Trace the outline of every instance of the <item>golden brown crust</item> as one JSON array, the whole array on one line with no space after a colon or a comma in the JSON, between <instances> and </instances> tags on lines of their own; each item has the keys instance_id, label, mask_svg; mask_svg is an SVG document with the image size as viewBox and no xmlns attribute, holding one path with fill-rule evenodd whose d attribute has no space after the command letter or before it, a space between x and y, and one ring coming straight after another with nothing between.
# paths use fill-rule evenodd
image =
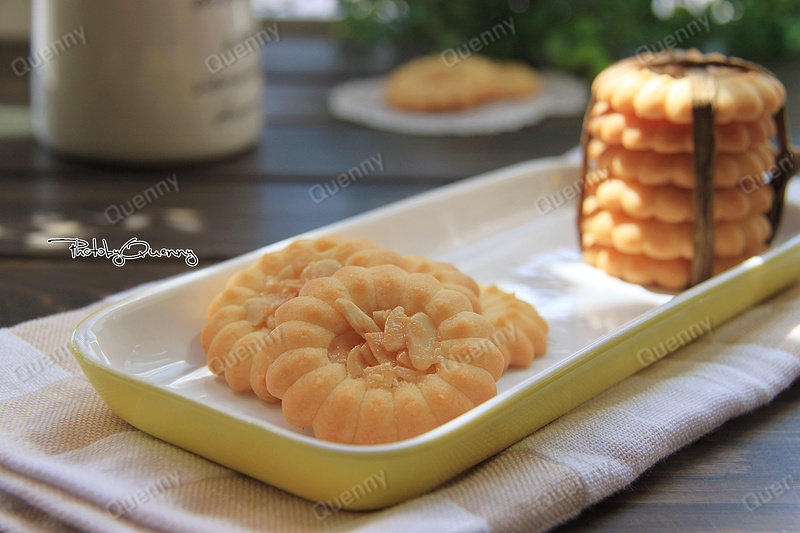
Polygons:
<instances>
[{"instance_id":1,"label":"golden brown crust","mask_svg":"<svg viewBox=\"0 0 800 533\"><path fill-rule=\"evenodd\" d=\"M496 394L496 382L510 363L522 367L546 350L547 324L530 305L492 287L483 296L476 282L451 264L415 256L403 257L367 241L331 236L295 241L282 250L266 254L230 279L225 289L211 302L201 340L211 372L224 376L232 391L253 392L264 401L281 403L286 420L297 427L312 427L317 437L338 442L372 444L410 438L446 422ZM481 314L481 298L485 298L493 321Z\"/></svg>"},{"instance_id":2,"label":"golden brown crust","mask_svg":"<svg viewBox=\"0 0 800 533\"><path fill-rule=\"evenodd\" d=\"M201 344L207 356L207 363L213 374L224 375L230 387L237 392L254 392L264 401L278 401L267 390L262 378L265 370L263 357L268 345L281 341L274 335L268 335L276 326L275 315L281 304L295 299L304 283L308 280L331 275L345 265L368 267L379 265L395 265L412 272L428 272L442 282L444 287L463 293L469 300L475 311L479 311L478 290L476 282L448 263L432 261L416 256L404 258L395 252L380 248L373 242L363 239L351 239L334 235L313 239L301 239L293 242L284 249L266 254L255 261L251 266L235 275L229 280L225 289L214 298L207 311L207 321L201 333ZM241 339L263 329L262 334L248 337L247 342Z\"/></svg>"},{"instance_id":3,"label":"golden brown crust","mask_svg":"<svg viewBox=\"0 0 800 533\"><path fill-rule=\"evenodd\" d=\"M278 308L274 333L283 341L269 346L263 356L265 384L269 394L282 400L283 412L288 422L299 427L312 427L317 438L345 443L372 444L392 441L417 435L449 420L496 394L495 380L503 373L504 356L490 339L495 327L487 319L475 313L463 293L446 288L429 274L410 273L393 264L367 268L352 266L343 267L331 276L311 280L304 285L298 298L283 305L295 308L289 314ZM338 314L342 320L331 320L332 313ZM294 320L299 316L308 316L308 320Z\"/></svg>"},{"instance_id":4,"label":"golden brown crust","mask_svg":"<svg viewBox=\"0 0 800 533\"><path fill-rule=\"evenodd\" d=\"M690 282L691 262L685 259L659 260L641 255L625 254L610 247L600 246L592 246L584 250L583 255L586 262L600 269L613 276L629 282L647 286L654 285L670 290L679 290L685 288ZM753 250L742 257L734 258L715 259L713 263L713 271L715 275L735 266L748 258L761 252L763 248Z\"/></svg>"},{"instance_id":5,"label":"golden brown crust","mask_svg":"<svg viewBox=\"0 0 800 533\"><path fill-rule=\"evenodd\" d=\"M694 189L694 162L692 154L661 154L650 151L631 151L618 146L609 146L596 139L588 143L587 154L590 160L595 160L599 171L609 177L616 177L637 181L646 186L669 185L690 189ZM759 179L774 166L776 150L769 143L765 143L740 154L729 154L721 153L716 155L714 169L714 186L718 188L730 188L739 186L747 179Z\"/></svg>"},{"instance_id":6,"label":"golden brown crust","mask_svg":"<svg viewBox=\"0 0 800 533\"><path fill-rule=\"evenodd\" d=\"M475 312L480 313L481 309L479 296L480 292L479 286L475 280L469 276L463 273L456 267L450 263L439 261L433 261L418 255L405 256L405 263L403 266L407 271L430 274L439 281L447 288L461 292L469 299L473 306Z\"/></svg>"},{"instance_id":7,"label":"golden brown crust","mask_svg":"<svg viewBox=\"0 0 800 533\"><path fill-rule=\"evenodd\" d=\"M543 319L532 305L518 298L514 294L503 291L496 286L482 287L480 298L482 309L482 313L496 328L492 338L495 343L508 360L507 366L516 367L526 367L530 365L534 358L544 355L547 350L547 335L549 328L547 322Z\"/></svg>"},{"instance_id":8,"label":"golden brown crust","mask_svg":"<svg viewBox=\"0 0 800 533\"><path fill-rule=\"evenodd\" d=\"M387 79L385 89L385 97L388 104L396 108L412 111L433 112L458 110L474 106L484 102L492 97L494 68L490 61L482 57L472 56L450 67L436 54L411 60L394 70Z\"/></svg>"},{"instance_id":9,"label":"golden brown crust","mask_svg":"<svg viewBox=\"0 0 800 533\"><path fill-rule=\"evenodd\" d=\"M538 93L541 89L541 79L535 70L522 62L514 61L494 61L494 67L495 71L492 98L495 99L527 97Z\"/></svg>"},{"instance_id":10,"label":"golden brown crust","mask_svg":"<svg viewBox=\"0 0 800 533\"><path fill-rule=\"evenodd\" d=\"M388 105L402 110L426 112L455 111L472 107L494 100L521 98L537 94L541 89L541 79L535 70L521 62L513 61L494 61L479 55L473 55L453 65L449 65L437 54L412 60L396 68L387 79L384 91Z\"/></svg>"},{"instance_id":11,"label":"golden brown crust","mask_svg":"<svg viewBox=\"0 0 800 533\"><path fill-rule=\"evenodd\" d=\"M635 219L617 211L601 210L585 217L582 222L582 236L584 249L597 245L609 247L630 255L642 255L660 260L681 259L691 259L694 253L693 240L693 223L670 224L658 221ZM743 257L748 251L764 247L771 231L771 225L764 215L754 215L741 221L731 222L721 222L715 225L714 257L723 258Z\"/></svg>"},{"instance_id":12,"label":"golden brown crust","mask_svg":"<svg viewBox=\"0 0 800 533\"><path fill-rule=\"evenodd\" d=\"M776 134L775 114L785 105L785 87L769 72L756 64L718 54L704 55L696 50L674 50L660 54L645 54L620 61L599 74L592 85L593 103L586 120L586 189L581 211L582 248L587 261L618 277L641 284L654 284L673 289L687 286L695 247L695 134L693 126L694 107L703 90L713 109L714 162L712 179L713 239L709 239L708 248L713 247L713 270L717 272L765 248L773 229L767 217L775 200L774 188L759 186L769 181L776 162L776 150L770 141Z\"/></svg>"},{"instance_id":13,"label":"golden brown crust","mask_svg":"<svg viewBox=\"0 0 800 533\"><path fill-rule=\"evenodd\" d=\"M398 254L381 249L373 242L365 239L352 239L334 235L313 239L301 239L293 242L284 249L266 254L258 259L249 267L231 278L223 291L214 298L207 310L207 321L201 333L201 345L206 353L209 369L215 374L224 375L230 387L239 393L252 390L252 379L249 374L253 359L277 339L268 335L275 326L274 315L279 306L297 296L304 282L310 279L329 275L354 259L361 264L384 263L404 264L404 259ZM276 401L262 389L258 393L265 401ZM267 335L243 338L259 330L265 330Z\"/></svg>"},{"instance_id":14,"label":"golden brown crust","mask_svg":"<svg viewBox=\"0 0 800 533\"><path fill-rule=\"evenodd\" d=\"M612 178L604 181L597 186L594 195L600 208L613 211L619 211L637 219L652 219L669 223L689 222L694 220L694 196L693 191L673 186L645 186L635 181ZM748 193L739 188L719 189L714 192L713 207L715 221L738 221L754 215L767 213L771 208L774 196L772 187L760 187Z\"/></svg>"},{"instance_id":15,"label":"golden brown crust","mask_svg":"<svg viewBox=\"0 0 800 533\"><path fill-rule=\"evenodd\" d=\"M616 111L650 120L665 120L677 124L692 124L692 86L685 67L680 64L661 65L661 55L644 57L634 57L620 61L601 72L594 80L592 90L598 101L606 102ZM775 113L784 105L786 92L780 81L768 73L757 70L746 71L737 67L723 65L729 60L720 54L703 55L695 49L681 53L681 60L714 63L707 69L715 75L717 88L715 95L716 123L721 124L755 121Z\"/></svg>"},{"instance_id":16,"label":"golden brown crust","mask_svg":"<svg viewBox=\"0 0 800 533\"><path fill-rule=\"evenodd\" d=\"M694 149L694 138L691 124L674 124L667 121L646 120L635 116L612 111L598 112L609 105L604 102L599 102L594 106L592 115L587 124L588 133L608 145L620 146L626 149L636 151L652 151L663 154L693 153ZM717 124L715 128L715 141L717 151L727 153L739 153L763 144L775 135L775 126L772 117L767 115L751 122L733 122L726 124Z\"/></svg>"}]
</instances>

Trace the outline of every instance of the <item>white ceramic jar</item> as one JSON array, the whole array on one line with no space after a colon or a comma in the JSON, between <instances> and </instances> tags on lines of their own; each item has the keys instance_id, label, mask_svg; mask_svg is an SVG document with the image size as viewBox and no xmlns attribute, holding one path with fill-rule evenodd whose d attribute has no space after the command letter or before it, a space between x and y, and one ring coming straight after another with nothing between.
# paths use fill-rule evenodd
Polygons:
<instances>
[{"instance_id":1,"label":"white ceramic jar","mask_svg":"<svg viewBox=\"0 0 800 533\"><path fill-rule=\"evenodd\" d=\"M258 139L262 126L262 99L263 77L260 59L261 48L280 36L257 30L248 0L33 0L31 52L25 60L31 79L33 129L38 140L55 151L84 158L130 163L186 162L221 157L244 150ZM25 64L19 61L17 67L25 71Z\"/></svg>"}]
</instances>

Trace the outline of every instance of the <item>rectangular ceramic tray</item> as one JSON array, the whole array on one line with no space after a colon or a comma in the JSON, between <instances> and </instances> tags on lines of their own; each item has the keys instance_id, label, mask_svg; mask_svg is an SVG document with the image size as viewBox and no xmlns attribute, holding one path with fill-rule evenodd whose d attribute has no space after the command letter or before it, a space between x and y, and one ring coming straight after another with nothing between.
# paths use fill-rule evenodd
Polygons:
<instances>
[{"instance_id":1,"label":"rectangular ceramic tray","mask_svg":"<svg viewBox=\"0 0 800 533\"><path fill-rule=\"evenodd\" d=\"M334 233L367 238L405 254L419 254L452 262L481 282L497 284L534 304L550 324L549 352L526 369L509 370L499 381L497 396L452 421L416 438L385 445L360 446L326 443L285 423L278 405L264 405L252 395L234 394L221 379L208 373L199 340L207 305L229 277L264 252L285 246L286 240L215 266L190 273L112 305L84 320L73 334L73 350L85 374L110 408L136 427L162 439L312 501L345 503L356 510L382 507L419 495L506 447L662 356L662 346L674 349L681 343L667 342L712 321L712 329L800 277L800 183L790 182L784 220L772 250L677 296L632 285L610 277L580 261L575 218L575 193L579 183L578 166L559 157L520 164L445 187L303 235Z\"/></svg>"}]
</instances>

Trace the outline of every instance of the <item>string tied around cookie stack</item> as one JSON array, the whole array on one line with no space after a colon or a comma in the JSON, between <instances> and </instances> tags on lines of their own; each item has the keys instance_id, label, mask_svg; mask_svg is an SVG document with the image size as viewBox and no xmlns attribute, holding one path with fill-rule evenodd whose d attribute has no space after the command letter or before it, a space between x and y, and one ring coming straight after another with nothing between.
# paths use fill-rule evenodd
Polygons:
<instances>
[{"instance_id":1,"label":"string tied around cookie stack","mask_svg":"<svg viewBox=\"0 0 800 533\"><path fill-rule=\"evenodd\" d=\"M607 71L605 82L639 72L648 72L677 80L686 78L691 92L691 114L678 116L681 108L674 114L682 124L691 121L692 168L694 175L692 240L691 244L692 252L687 279L689 285L695 285L711 277L715 269L715 225L714 205L715 187L714 183L717 152L716 126L719 89L724 77L733 74L756 73L780 85L773 73L757 64L736 58L728 58L719 54L702 55L698 50L673 50L667 52L622 60ZM800 168L800 158L791 148L787 124L785 102L772 100L781 106L769 108L769 116L775 127L778 149L770 167L759 179L772 188L774 200L765 216L771 227L766 243L770 243L774 238L781 219L787 182ZM583 175L580 207L578 211L578 227L582 245L586 250L583 230L588 189L594 189L597 179L610 178L609 168L598 168L598 162L589 159L589 146L593 136L588 125L598 99L597 82L593 87L592 96L584 120L582 139L583 157ZM732 119L723 112L723 122ZM638 110L624 112L638 114ZM624 89L631 90L623 83Z\"/></svg>"}]
</instances>

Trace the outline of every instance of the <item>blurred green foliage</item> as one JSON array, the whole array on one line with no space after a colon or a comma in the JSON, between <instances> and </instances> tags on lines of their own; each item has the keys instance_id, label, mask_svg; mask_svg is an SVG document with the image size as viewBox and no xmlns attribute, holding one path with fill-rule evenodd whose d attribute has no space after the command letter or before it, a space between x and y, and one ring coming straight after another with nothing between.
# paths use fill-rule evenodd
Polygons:
<instances>
[{"instance_id":1,"label":"blurred green foliage","mask_svg":"<svg viewBox=\"0 0 800 533\"><path fill-rule=\"evenodd\" d=\"M524 59L539 67L549 66L591 77L615 60L648 49L656 51L677 46L682 48L697 47L705 51L717 51L761 62L781 57L800 54L800 0L373 0L339 0L345 17L337 26L337 35L349 41L370 45L388 41L394 43L408 56L464 47L469 41L513 16L514 34L495 40L479 52L496 57Z\"/></svg>"}]
</instances>

